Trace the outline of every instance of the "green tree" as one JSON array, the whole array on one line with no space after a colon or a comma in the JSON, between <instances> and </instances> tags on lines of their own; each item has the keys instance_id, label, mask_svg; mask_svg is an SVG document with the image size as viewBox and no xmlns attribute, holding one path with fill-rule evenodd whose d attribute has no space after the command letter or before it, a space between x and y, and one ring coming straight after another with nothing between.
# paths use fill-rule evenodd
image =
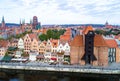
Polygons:
<instances>
[{"instance_id":1,"label":"green tree","mask_svg":"<svg viewBox=\"0 0 120 81\"><path fill-rule=\"evenodd\" d=\"M41 34L40 36L39 34L39 38L42 42L43 41L48 39L46 34Z\"/></svg>"},{"instance_id":2,"label":"green tree","mask_svg":"<svg viewBox=\"0 0 120 81\"><path fill-rule=\"evenodd\" d=\"M53 31L52 30L48 30L47 33L48 40L49 39L53 37Z\"/></svg>"},{"instance_id":3,"label":"green tree","mask_svg":"<svg viewBox=\"0 0 120 81\"><path fill-rule=\"evenodd\" d=\"M64 29L59 30L59 31L55 29L53 30L49 30L48 29L47 34L43 34L39 35L39 38L41 41L51 39L49 38L55 39L59 39L61 34L62 36L66 30Z\"/></svg>"}]
</instances>

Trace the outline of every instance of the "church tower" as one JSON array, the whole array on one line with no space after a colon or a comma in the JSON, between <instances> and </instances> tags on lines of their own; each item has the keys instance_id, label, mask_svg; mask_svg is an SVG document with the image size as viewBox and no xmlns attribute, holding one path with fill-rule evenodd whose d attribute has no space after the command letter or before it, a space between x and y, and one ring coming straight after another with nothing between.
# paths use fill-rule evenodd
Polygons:
<instances>
[{"instance_id":1,"label":"church tower","mask_svg":"<svg viewBox=\"0 0 120 81\"><path fill-rule=\"evenodd\" d=\"M37 16L34 16L33 19L33 29L36 29L36 27L38 24L38 20Z\"/></svg>"},{"instance_id":2,"label":"church tower","mask_svg":"<svg viewBox=\"0 0 120 81\"><path fill-rule=\"evenodd\" d=\"M4 28L5 28L5 24L4 15L2 18L1 27Z\"/></svg>"}]
</instances>

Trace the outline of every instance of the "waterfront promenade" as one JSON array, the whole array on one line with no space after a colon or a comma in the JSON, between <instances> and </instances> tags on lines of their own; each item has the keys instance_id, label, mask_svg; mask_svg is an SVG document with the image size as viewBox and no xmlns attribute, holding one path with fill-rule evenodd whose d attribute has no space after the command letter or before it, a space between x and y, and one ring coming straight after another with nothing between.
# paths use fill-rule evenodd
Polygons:
<instances>
[{"instance_id":1,"label":"waterfront promenade","mask_svg":"<svg viewBox=\"0 0 120 81\"><path fill-rule=\"evenodd\" d=\"M38 71L45 71L60 72L67 72L82 73L90 73L105 74L120 74L120 64L113 64L110 66L106 67L102 67L87 65L83 66L77 65L63 65L59 64L55 65L50 65L46 63L35 62L23 63L11 63L13 62L8 63L4 62L0 62L0 69L9 69L13 70L11 69L18 70L28 70L35 71L33 70Z\"/></svg>"}]
</instances>

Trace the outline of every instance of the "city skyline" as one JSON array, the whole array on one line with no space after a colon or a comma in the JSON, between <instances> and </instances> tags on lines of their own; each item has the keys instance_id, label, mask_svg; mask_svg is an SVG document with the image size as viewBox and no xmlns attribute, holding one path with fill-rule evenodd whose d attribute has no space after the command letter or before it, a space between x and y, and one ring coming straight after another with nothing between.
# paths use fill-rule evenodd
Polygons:
<instances>
[{"instance_id":1,"label":"city skyline","mask_svg":"<svg viewBox=\"0 0 120 81\"><path fill-rule=\"evenodd\" d=\"M42 23L40 24L96 24L104 24L107 20L110 24L117 25L115 24L120 25L119 16L120 18L120 4L119 6L120 2L119 0L93 0L95 1L87 0L83 0L85 1L79 0L62 0L64 1L58 0L50 0L52 1L46 0L41 1L39 0L2 0L0 4L0 9L1 11L0 16L1 19L3 15L5 18L5 22L8 23L19 23L20 21L20 19L25 19L25 22L28 23L29 23L30 19L32 19L34 15L38 17L38 21Z\"/></svg>"}]
</instances>

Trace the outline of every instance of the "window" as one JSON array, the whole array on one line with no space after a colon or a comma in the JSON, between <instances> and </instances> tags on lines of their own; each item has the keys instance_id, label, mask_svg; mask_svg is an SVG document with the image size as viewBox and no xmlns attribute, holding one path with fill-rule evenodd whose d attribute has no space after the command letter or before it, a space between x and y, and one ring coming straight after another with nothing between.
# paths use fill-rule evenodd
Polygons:
<instances>
[{"instance_id":1,"label":"window","mask_svg":"<svg viewBox=\"0 0 120 81\"><path fill-rule=\"evenodd\" d=\"M116 61L116 53L115 48L109 48L108 51L108 60L109 58L108 62L111 63Z\"/></svg>"}]
</instances>

